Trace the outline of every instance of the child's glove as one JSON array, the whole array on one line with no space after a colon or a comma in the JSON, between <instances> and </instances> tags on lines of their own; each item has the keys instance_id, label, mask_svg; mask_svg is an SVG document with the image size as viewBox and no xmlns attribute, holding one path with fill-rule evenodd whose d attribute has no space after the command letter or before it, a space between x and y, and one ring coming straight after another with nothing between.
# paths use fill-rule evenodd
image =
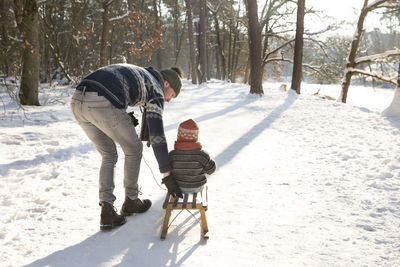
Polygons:
<instances>
[{"instance_id":1,"label":"child's glove","mask_svg":"<svg viewBox=\"0 0 400 267\"><path fill-rule=\"evenodd\" d=\"M176 197L183 198L183 196L178 184L175 179L175 177L171 174L162 179L162 183L167 187L168 191L172 196L176 198Z\"/></svg>"}]
</instances>

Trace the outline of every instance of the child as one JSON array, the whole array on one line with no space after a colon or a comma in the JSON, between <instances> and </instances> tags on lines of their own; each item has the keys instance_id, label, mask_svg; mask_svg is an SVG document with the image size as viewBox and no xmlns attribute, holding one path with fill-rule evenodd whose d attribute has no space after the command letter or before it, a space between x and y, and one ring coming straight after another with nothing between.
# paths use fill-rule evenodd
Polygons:
<instances>
[{"instance_id":1,"label":"child","mask_svg":"<svg viewBox=\"0 0 400 267\"><path fill-rule=\"evenodd\" d=\"M177 139L174 146L175 149L169 153L172 169L171 173L173 174L177 182L183 193L195 193L200 192L207 181L205 174L211 175L216 169L216 165L207 152L202 150L202 146L198 140L199 128L197 124L194 120L190 119L181 123L178 128Z\"/></svg>"}]
</instances>

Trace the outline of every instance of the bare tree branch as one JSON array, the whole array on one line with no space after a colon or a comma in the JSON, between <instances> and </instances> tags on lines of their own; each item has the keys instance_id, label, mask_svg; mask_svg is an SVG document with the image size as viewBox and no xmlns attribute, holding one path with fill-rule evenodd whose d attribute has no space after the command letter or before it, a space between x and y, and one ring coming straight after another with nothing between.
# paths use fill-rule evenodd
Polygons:
<instances>
[{"instance_id":1,"label":"bare tree branch","mask_svg":"<svg viewBox=\"0 0 400 267\"><path fill-rule=\"evenodd\" d=\"M365 7L365 11L368 12L378 8L382 8L385 6L380 6L384 4L385 4L391 0L377 0L373 2Z\"/></svg>"},{"instance_id":2,"label":"bare tree branch","mask_svg":"<svg viewBox=\"0 0 400 267\"><path fill-rule=\"evenodd\" d=\"M314 35L318 35L329 31L338 29L340 27L336 25L330 25L326 27L326 28L316 32L304 32L304 35L309 35L307 36Z\"/></svg>"},{"instance_id":3,"label":"bare tree branch","mask_svg":"<svg viewBox=\"0 0 400 267\"><path fill-rule=\"evenodd\" d=\"M357 65L363 63L371 62L375 61L389 57L394 56L399 56L400 54L400 50L398 49L394 50L385 51L384 53L383 53L367 56L357 58L356 60L355 58L355 64Z\"/></svg>"},{"instance_id":4,"label":"bare tree branch","mask_svg":"<svg viewBox=\"0 0 400 267\"><path fill-rule=\"evenodd\" d=\"M54 58L58 67L60 68L65 75L69 82L73 82L73 80L68 73L65 68L63 63L60 59L59 52L58 54L58 49L55 48L52 43L49 43L49 47L54 55ZM48 36L47 37L48 39Z\"/></svg>"},{"instance_id":5,"label":"bare tree branch","mask_svg":"<svg viewBox=\"0 0 400 267\"><path fill-rule=\"evenodd\" d=\"M207 7L210 11L211 12L214 14L217 13L225 0L220 0L215 8L213 8L212 4L209 2L207 2Z\"/></svg>"},{"instance_id":6,"label":"bare tree branch","mask_svg":"<svg viewBox=\"0 0 400 267\"><path fill-rule=\"evenodd\" d=\"M132 11L130 11L126 12L126 13L122 15L117 17L111 18L108 20L111 22L119 21L129 16L131 12Z\"/></svg>"},{"instance_id":7,"label":"bare tree branch","mask_svg":"<svg viewBox=\"0 0 400 267\"><path fill-rule=\"evenodd\" d=\"M282 44L278 47L268 53L266 53L263 59L263 62L267 62L268 57L273 54L275 53L284 47L290 44L295 41L294 37L293 39L291 39Z\"/></svg>"},{"instance_id":8,"label":"bare tree branch","mask_svg":"<svg viewBox=\"0 0 400 267\"><path fill-rule=\"evenodd\" d=\"M262 10L260 18L262 19L260 20L263 20L266 8L267 8L269 0L266 0Z\"/></svg>"},{"instance_id":9,"label":"bare tree branch","mask_svg":"<svg viewBox=\"0 0 400 267\"><path fill-rule=\"evenodd\" d=\"M366 71L359 69L353 68L349 68L345 70L347 71L345 72L357 73L375 78L392 84L397 85L397 77L395 76L391 78L387 77L385 77L377 73L373 72Z\"/></svg>"},{"instance_id":10,"label":"bare tree branch","mask_svg":"<svg viewBox=\"0 0 400 267\"><path fill-rule=\"evenodd\" d=\"M265 63L267 64L273 62L287 62L292 64L295 62L291 59L286 58L280 57L282 58L276 57L275 58L271 58L266 60ZM323 74L320 67L307 64L303 63L302 66L308 68L317 72L321 74Z\"/></svg>"}]
</instances>

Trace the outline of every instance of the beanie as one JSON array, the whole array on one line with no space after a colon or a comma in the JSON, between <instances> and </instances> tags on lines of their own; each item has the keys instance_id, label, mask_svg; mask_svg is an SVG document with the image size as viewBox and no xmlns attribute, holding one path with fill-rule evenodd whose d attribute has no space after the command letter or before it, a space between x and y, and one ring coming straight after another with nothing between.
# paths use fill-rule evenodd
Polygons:
<instances>
[{"instance_id":1,"label":"beanie","mask_svg":"<svg viewBox=\"0 0 400 267\"><path fill-rule=\"evenodd\" d=\"M190 119L181 123L178 128L177 139L175 143L175 148L192 149L201 149L202 147L200 143L198 142L199 128L197 124L194 120Z\"/></svg>"},{"instance_id":2,"label":"beanie","mask_svg":"<svg viewBox=\"0 0 400 267\"><path fill-rule=\"evenodd\" d=\"M164 80L168 81L168 82L173 89L177 96L179 95L182 85L181 79L183 74L181 69L177 67L173 67L169 69L165 69L160 71L164 79Z\"/></svg>"}]
</instances>

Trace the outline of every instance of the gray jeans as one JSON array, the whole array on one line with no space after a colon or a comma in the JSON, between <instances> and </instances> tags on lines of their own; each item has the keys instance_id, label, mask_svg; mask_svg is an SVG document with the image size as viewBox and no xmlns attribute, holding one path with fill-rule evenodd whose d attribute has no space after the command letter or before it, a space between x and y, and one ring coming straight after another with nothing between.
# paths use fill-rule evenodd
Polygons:
<instances>
[{"instance_id":1,"label":"gray jeans","mask_svg":"<svg viewBox=\"0 0 400 267\"><path fill-rule=\"evenodd\" d=\"M71 109L76 119L86 134L93 143L102 157L102 161L99 176L99 200L113 203L116 198L113 193L115 185L114 182L114 171L118 156L115 142L120 145L125 155L124 170L124 180L125 196L135 200L138 196L138 180L143 146L137 135L135 128L131 119L125 110L115 108L105 97L101 96L94 92L84 92L76 90L71 101Z\"/></svg>"}]
</instances>

